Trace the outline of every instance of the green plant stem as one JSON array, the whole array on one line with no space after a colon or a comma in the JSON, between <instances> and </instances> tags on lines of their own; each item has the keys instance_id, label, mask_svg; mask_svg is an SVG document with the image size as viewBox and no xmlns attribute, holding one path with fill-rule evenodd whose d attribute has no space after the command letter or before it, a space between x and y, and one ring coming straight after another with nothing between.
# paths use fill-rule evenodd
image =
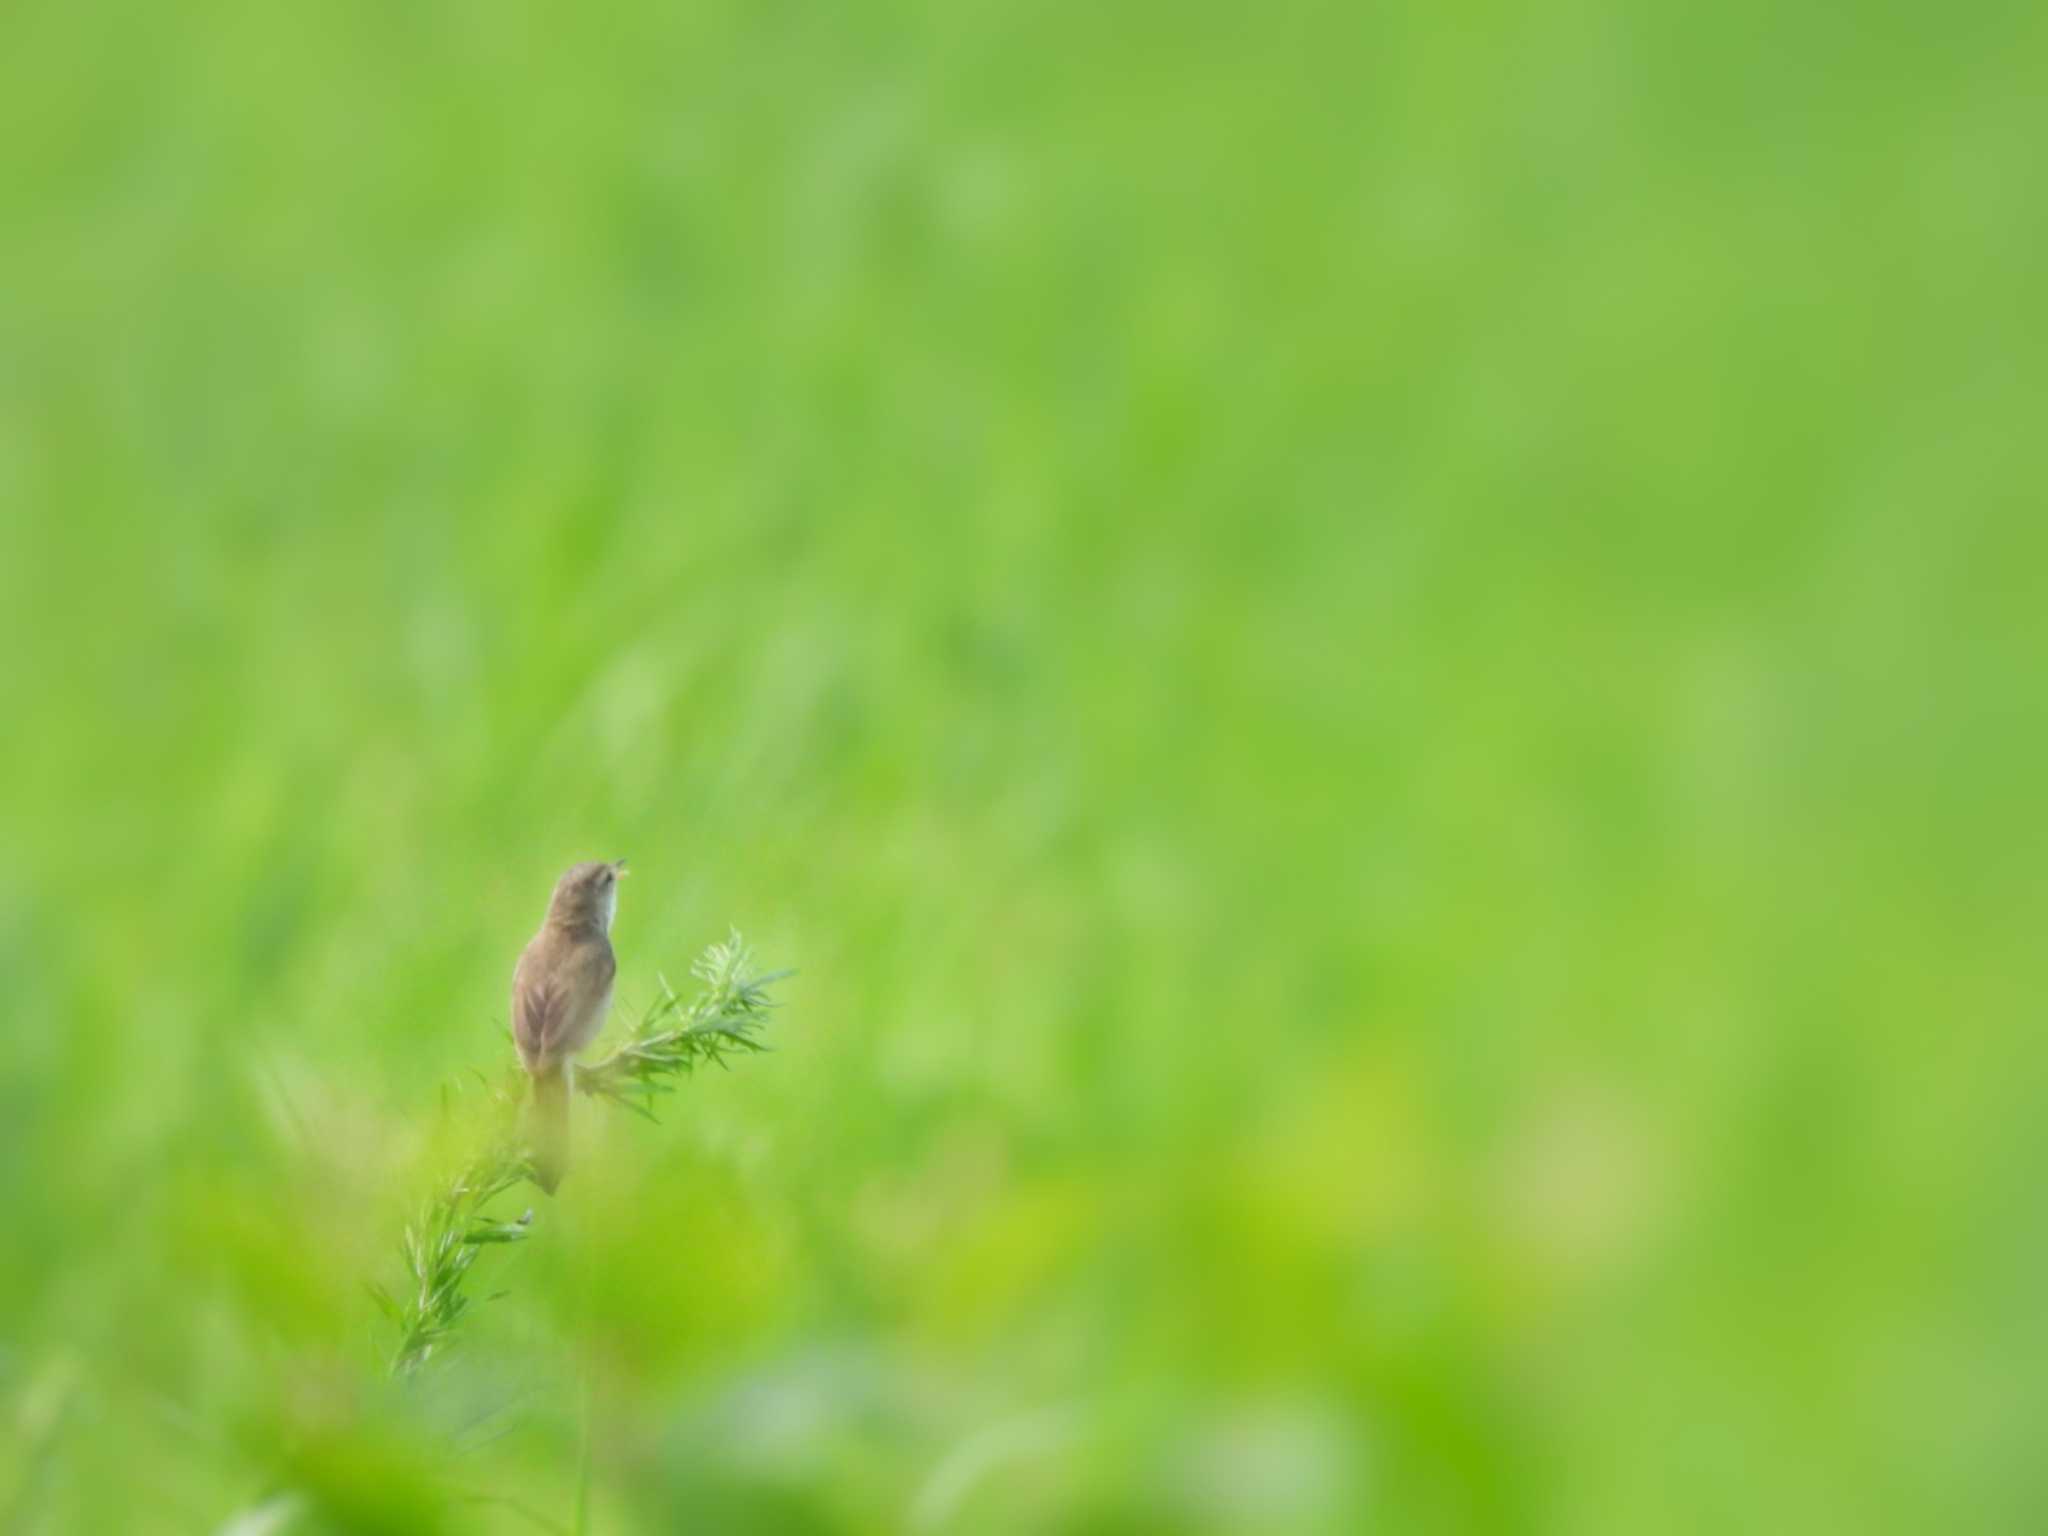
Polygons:
<instances>
[{"instance_id":1,"label":"green plant stem","mask_svg":"<svg viewBox=\"0 0 2048 1536\"><path fill-rule=\"evenodd\" d=\"M372 1283L369 1293L399 1331L391 1368L393 1375L410 1375L450 1344L470 1302L463 1285L485 1247L525 1240L531 1233L532 1209L509 1221L492 1215L486 1207L532 1175L532 1159L517 1128L518 1095L500 1092L498 1123L489 1142L454 1178L432 1193L403 1231L402 1254L410 1283L400 1298ZM686 1005L663 978L659 1000L646 1010L618 1048L574 1074L575 1085L585 1095L610 1101L652 1120L654 1101L702 1064L726 1066L730 1057L767 1050L758 1036L774 1004L767 989L790 973L755 974L749 949L735 930L724 942L710 945L691 970L704 986L695 1000ZM586 1460L579 1478L579 1511L587 1505L588 1382L586 1377L585 1411Z\"/></svg>"}]
</instances>

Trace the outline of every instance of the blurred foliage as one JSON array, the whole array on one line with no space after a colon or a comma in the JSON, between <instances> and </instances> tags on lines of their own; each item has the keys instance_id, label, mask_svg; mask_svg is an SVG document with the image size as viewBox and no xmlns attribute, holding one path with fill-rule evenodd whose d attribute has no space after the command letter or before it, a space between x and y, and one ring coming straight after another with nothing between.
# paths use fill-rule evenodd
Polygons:
<instances>
[{"instance_id":1,"label":"blurred foliage","mask_svg":"<svg viewBox=\"0 0 2048 1536\"><path fill-rule=\"evenodd\" d=\"M2028 1179L2043 1164L2044 370L2043 10L2030 4L1275 6L68 4L23 0L0 48L0 1401L0 1528L18 1532L564 1530L589 1444L590 1530L982 1533L2041 1529L2048 1225ZM509 968L566 863L622 855L636 870L617 923L622 1019L729 920L800 970L770 1058L690 1082L658 1129L601 1113L543 1241L491 1255L511 1295L464 1318L465 1348L402 1384L362 1285L450 1156L440 1086L502 1063Z\"/></svg>"}]
</instances>

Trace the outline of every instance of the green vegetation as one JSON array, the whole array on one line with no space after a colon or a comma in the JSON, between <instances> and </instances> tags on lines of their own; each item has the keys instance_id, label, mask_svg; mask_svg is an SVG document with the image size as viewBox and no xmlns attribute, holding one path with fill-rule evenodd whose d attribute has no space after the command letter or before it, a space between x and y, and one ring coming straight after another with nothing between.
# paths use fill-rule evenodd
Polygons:
<instances>
[{"instance_id":1,"label":"green vegetation","mask_svg":"<svg viewBox=\"0 0 2048 1536\"><path fill-rule=\"evenodd\" d=\"M0 71L0 1532L352 1532L1311 1533L2040 1530L2048 1264L2043 818L2048 462L2040 6L1186 5L91 5L10 5ZM490 1139L513 963L568 862L630 857L617 928L616 1090L676 1055L668 975L732 923L790 977L764 1055L659 1098L660 1127L580 1098L574 1171L553 1203L513 1192L418 1231L427 1268L535 1206L531 1238L492 1245L465 1275L459 1345L393 1377L400 1233Z\"/></svg>"},{"instance_id":2,"label":"green vegetation","mask_svg":"<svg viewBox=\"0 0 2048 1536\"><path fill-rule=\"evenodd\" d=\"M578 1091L623 1106L653 1121L659 1096L675 1091L675 1078L691 1076L699 1065L725 1067L731 1057L768 1050L760 1034L774 1005L769 990L794 972L758 973L743 938L734 930L724 942L712 945L691 969L703 987L697 998L688 1004L659 976L659 994L619 1046L576 1070L573 1083Z\"/></svg>"},{"instance_id":3,"label":"green vegetation","mask_svg":"<svg viewBox=\"0 0 2048 1536\"><path fill-rule=\"evenodd\" d=\"M372 1281L371 1296L400 1331L393 1371L404 1375L424 1365L451 1337L471 1298L464 1287L471 1266L485 1249L529 1237L533 1214L530 1208L513 1221L494 1217L485 1209L497 1198L526 1185L531 1179L529 1151L518 1114L528 1091L514 1073L514 1087L494 1093L487 1137L453 1177L439 1184L404 1233L403 1255L410 1284L402 1301ZM729 1056L766 1050L758 1035L772 1006L767 989L789 973L757 974L741 937L735 931L726 942L712 946L692 969L705 989L687 1006L662 978L660 994L619 1046L574 1072L575 1086L583 1093L627 1108L652 1121L657 1096L674 1090L674 1077L690 1075L698 1064L724 1065Z\"/></svg>"}]
</instances>

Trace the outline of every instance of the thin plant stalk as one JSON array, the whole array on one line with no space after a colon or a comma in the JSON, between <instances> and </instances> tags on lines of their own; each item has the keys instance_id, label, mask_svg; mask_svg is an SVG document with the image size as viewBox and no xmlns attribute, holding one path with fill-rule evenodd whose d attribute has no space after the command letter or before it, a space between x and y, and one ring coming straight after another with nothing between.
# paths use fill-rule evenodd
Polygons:
<instances>
[{"instance_id":1,"label":"thin plant stalk","mask_svg":"<svg viewBox=\"0 0 2048 1536\"><path fill-rule=\"evenodd\" d=\"M530 1150L517 1130L516 1096L499 1093L500 1114L488 1143L450 1180L433 1191L404 1230L401 1249L409 1284L398 1296L373 1283L369 1293L399 1331L390 1369L394 1375L409 1376L451 1346L471 1300L465 1287L472 1268L487 1248L527 1240L535 1214L530 1208L511 1220L487 1208L534 1174ZM691 968L702 989L687 1005L663 977L658 996L615 1050L573 1073L575 1085L586 1096L611 1102L653 1121L657 1101L702 1065L728 1066L731 1059L769 1049L759 1037L774 1005L768 989L790 972L755 974L750 950L736 930L725 941L711 945ZM579 1531L587 1492L587 1385L585 1462L579 1474Z\"/></svg>"}]
</instances>

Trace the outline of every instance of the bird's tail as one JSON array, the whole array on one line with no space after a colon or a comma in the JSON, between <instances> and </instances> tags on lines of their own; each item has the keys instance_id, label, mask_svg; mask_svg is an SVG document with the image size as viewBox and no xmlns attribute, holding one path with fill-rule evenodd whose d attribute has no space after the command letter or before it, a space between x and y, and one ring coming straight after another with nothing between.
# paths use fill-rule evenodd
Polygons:
<instances>
[{"instance_id":1,"label":"bird's tail","mask_svg":"<svg viewBox=\"0 0 2048 1536\"><path fill-rule=\"evenodd\" d=\"M534 1076L531 1127L534 1177L545 1192L552 1195L566 1170L569 1150L569 1086L564 1065Z\"/></svg>"}]
</instances>

